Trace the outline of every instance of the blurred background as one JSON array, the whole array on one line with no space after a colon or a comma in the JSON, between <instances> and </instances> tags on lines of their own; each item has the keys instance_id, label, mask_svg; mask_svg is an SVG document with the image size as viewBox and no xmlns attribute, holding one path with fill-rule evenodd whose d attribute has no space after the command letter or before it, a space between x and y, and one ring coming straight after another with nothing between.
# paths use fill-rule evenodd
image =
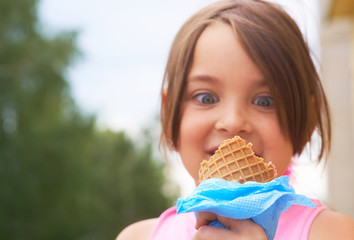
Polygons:
<instances>
[{"instance_id":1,"label":"blurred background","mask_svg":"<svg viewBox=\"0 0 354 240\"><path fill-rule=\"evenodd\" d=\"M151 1L75 0L0 0L0 211L0 239L113 239L127 225L141 219L156 217L166 208L175 204L177 197L187 195L193 188L193 182L183 170L177 156L172 156L172 163L167 165L158 152L159 130L159 90L169 49L175 34L186 19L198 9L214 1L208 0ZM281 4L297 21L313 52L313 57L322 76L332 109L334 129L332 153L327 164L318 165L308 159L310 154L306 153L300 157L294 167L296 176L293 180L296 190L309 196L322 199L328 206L354 217L354 192L351 187L354 182L354 75L354 1L350 0L272 0Z\"/></svg>"}]
</instances>

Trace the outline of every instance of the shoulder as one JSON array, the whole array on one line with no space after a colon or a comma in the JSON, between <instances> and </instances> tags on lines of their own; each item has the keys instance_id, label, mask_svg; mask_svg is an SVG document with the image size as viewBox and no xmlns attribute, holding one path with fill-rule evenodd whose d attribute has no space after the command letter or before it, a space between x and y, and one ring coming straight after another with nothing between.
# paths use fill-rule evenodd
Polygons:
<instances>
[{"instance_id":1,"label":"shoulder","mask_svg":"<svg viewBox=\"0 0 354 240\"><path fill-rule=\"evenodd\" d=\"M127 227L117 236L116 240L146 240L150 239L151 236L156 225L158 221L158 217L153 219L149 219L137 222Z\"/></svg>"},{"instance_id":2,"label":"shoulder","mask_svg":"<svg viewBox=\"0 0 354 240\"><path fill-rule=\"evenodd\" d=\"M328 210L324 210L316 217L311 227L309 235L309 239L312 240L320 239L324 240L329 239L354 239L354 220L348 216L344 215L344 214Z\"/></svg>"}]
</instances>

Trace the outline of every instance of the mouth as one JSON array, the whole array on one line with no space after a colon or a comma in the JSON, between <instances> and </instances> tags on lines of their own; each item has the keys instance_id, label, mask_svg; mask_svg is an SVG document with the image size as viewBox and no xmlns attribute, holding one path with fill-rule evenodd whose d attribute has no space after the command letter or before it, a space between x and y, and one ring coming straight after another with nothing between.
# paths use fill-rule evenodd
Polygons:
<instances>
[{"instance_id":1,"label":"mouth","mask_svg":"<svg viewBox=\"0 0 354 240\"><path fill-rule=\"evenodd\" d=\"M218 148L219 147L214 147L216 148L211 148L210 150L206 151L206 155L208 156L208 159L212 156L214 155Z\"/></svg>"},{"instance_id":2,"label":"mouth","mask_svg":"<svg viewBox=\"0 0 354 240\"><path fill-rule=\"evenodd\" d=\"M252 149L254 152L254 154L256 157L263 158L262 154L259 152L255 151Z\"/></svg>"},{"instance_id":3,"label":"mouth","mask_svg":"<svg viewBox=\"0 0 354 240\"><path fill-rule=\"evenodd\" d=\"M205 160L209 160L211 156L213 156L218 149L218 147L214 148L213 148L207 151L206 150L206 155L207 159ZM256 152L254 152L254 155L260 158L264 159L262 155Z\"/></svg>"}]
</instances>

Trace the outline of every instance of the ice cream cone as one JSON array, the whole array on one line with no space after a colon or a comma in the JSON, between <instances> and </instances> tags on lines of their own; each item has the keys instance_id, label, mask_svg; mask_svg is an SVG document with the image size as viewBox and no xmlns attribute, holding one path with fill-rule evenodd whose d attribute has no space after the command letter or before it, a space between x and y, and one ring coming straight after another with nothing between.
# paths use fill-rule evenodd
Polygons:
<instances>
[{"instance_id":1,"label":"ice cream cone","mask_svg":"<svg viewBox=\"0 0 354 240\"><path fill-rule=\"evenodd\" d=\"M237 181L241 183L248 181L254 181L262 183L270 181L276 177L277 173L274 165L270 162L267 165L262 158L255 156L250 143L246 145L246 141L239 136L235 136L234 138L226 140L219 147L213 156L211 156L209 160L203 160L199 172L199 180L200 182L210 178L221 178L230 181Z\"/></svg>"}]
</instances>

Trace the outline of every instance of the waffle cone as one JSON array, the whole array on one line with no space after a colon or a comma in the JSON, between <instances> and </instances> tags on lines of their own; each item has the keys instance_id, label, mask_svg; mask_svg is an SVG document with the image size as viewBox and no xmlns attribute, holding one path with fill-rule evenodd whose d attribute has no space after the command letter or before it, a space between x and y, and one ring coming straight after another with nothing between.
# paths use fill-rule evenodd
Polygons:
<instances>
[{"instance_id":1,"label":"waffle cone","mask_svg":"<svg viewBox=\"0 0 354 240\"><path fill-rule=\"evenodd\" d=\"M226 140L219 147L213 156L211 156L209 160L203 160L199 172L199 180L200 182L210 178L221 178L230 181L237 181L241 183L248 181L254 181L262 183L270 181L276 177L277 173L274 165L270 162L267 165L262 158L255 156L250 143L246 145L246 141L239 136L235 136L234 138Z\"/></svg>"}]
</instances>

